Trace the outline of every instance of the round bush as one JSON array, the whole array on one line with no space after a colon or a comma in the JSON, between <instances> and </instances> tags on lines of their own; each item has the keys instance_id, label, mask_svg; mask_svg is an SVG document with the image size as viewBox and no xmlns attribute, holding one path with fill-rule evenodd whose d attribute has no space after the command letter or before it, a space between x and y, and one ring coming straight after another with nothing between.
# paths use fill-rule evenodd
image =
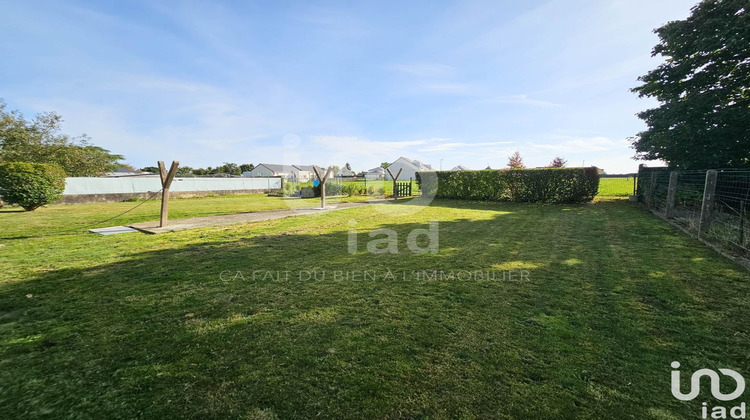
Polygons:
<instances>
[{"instance_id":1,"label":"round bush","mask_svg":"<svg viewBox=\"0 0 750 420\"><path fill-rule=\"evenodd\" d=\"M44 205L61 199L65 184L65 173L62 168L56 165L36 163L12 162L8 163L0 163L0 196L7 204L16 204L28 211L32 211Z\"/></svg>"}]
</instances>

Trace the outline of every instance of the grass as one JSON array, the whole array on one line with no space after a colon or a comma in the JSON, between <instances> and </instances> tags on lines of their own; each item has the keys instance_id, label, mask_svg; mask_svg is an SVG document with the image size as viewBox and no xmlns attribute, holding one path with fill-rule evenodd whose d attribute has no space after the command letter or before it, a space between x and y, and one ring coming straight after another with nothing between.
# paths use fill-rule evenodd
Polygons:
<instances>
[{"instance_id":1,"label":"grass","mask_svg":"<svg viewBox=\"0 0 750 420\"><path fill-rule=\"evenodd\" d=\"M634 188L634 177L628 177L626 178L601 178L599 188L598 197L625 197L633 194Z\"/></svg>"},{"instance_id":2,"label":"grass","mask_svg":"<svg viewBox=\"0 0 750 420\"><path fill-rule=\"evenodd\" d=\"M748 376L750 339L748 273L650 215L622 200L599 201L589 205L519 205L437 200L414 214L408 201L256 223L151 236L140 234L101 236L76 232L60 236L22 238L122 210L124 203L48 207L33 213L0 211L0 341L0 404L5 418L29 417L270 418L340 417L647 418L674 419L698 416L703 397L684 404L669 394L670 362L680 360L685 377L697 368L732 368ZM173 201L172 208L180 216L284 207L283 199L226 197ZM528 269L528 281L424 280L414 270L499 270ZM439 254L411 254L405 246L408 232L439 221ZM399 254L371 254L364 251L370 230L387 227L398 233ZM328 272L310 280L253 277L253 272ZM379 273L378 280L334 279L334 271L369 270ZM359 253L346 252L351 220L359 233ZM153 219L157 211L144 205L131 220ZM396 278L383 278L388 268Z\"/></svg>"},{"instance_id":3,"label":"grass","mask_svg":"<svg viewBox=\"0 0 750 420\"><path fill-rule=\"evenodd\" d=\"M142 204L126 214L106 224L92 226L97 227L111 226L116 224L123 225L154 220L158 220L160 211L160 199L158 196L144 204L143 200L112 203L96 203L65 205L53 205L45 207L32 213L24 212L18 207L0 208L0 238L23 237L48 234L79 227L78 231L84 231L97 222L105 220ZM278 210L313 207L320 207L320 198L303 199L294 197L274 197L261 194L250 194L170 199L169 218L174 219L270 210ZM326 197L327 206L339 203L352 202L383 199L381 197L351 196L353 197Z\"/></svg>"}]
</instances>

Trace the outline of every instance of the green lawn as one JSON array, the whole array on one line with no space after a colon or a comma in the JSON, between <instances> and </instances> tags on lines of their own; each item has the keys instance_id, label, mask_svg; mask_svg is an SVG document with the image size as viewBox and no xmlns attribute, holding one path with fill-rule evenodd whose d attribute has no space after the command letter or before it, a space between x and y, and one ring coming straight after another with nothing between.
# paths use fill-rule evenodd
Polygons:
<instances>
[{"instance_id":1,"label":"green lawn","mask_svg":"<svg viewBox=\"0 0 750 420\"><path fill-rule=\"evenodd\" d=\"M128 208L134 203L52 206L30 213L0 210L0 329L0 409L2 417L145 418L469 417L494 418L697 418L704 396L687 404L670 396L670 362L680 360L685 378L699 368L732 368L750 378L749 273L624 200L599 201L589 205L534 205L479 203L437 200L417 213L390 215L385 210L415 208L408 201L256 223L159 235L130 234L105 237L81 232L45 237L25 237L101 218ZM258 197L173 200L173 217L287 207L283 199ZM528 269L528 281L424 280L414 270L499 270ZM439 254L412 254L405 248L406 237L413 228L425 228L429 221L439 221ZM375 255L365 252L366 233L383 226L398 231L400 253ZM253 271L326 271L326 279L253 279ZM390 268L397 279L343 280L332 278L334 271L369 270L382 274ZM156 218L157 207L149 203L126 217L130 222ZM351 220L360 234L358 254L346 252Z\"/></svg>"},{"instance_id":2,"label":"green lawn","mask_svg":"<svg viewBox=\"0 0 750 420\"><path fill-rule=\"evenodd\" d=\"M625 197L629 195L633 195L634 189L634 177L629 177L627 178L600 178L598 197Z\"/></svg>"}]
</instances>

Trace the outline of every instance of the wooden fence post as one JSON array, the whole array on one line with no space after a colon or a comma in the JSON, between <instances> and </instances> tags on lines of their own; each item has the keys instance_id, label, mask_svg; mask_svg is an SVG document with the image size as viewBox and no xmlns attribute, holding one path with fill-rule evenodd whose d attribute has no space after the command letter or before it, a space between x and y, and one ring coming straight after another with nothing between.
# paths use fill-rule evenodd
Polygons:
<instances>
[{"instance_id":1,"label":"wooden fence post","mask_svg":"<svg viewBox=\"0 0 750 420\"><path fill-rule=\"evenodd\" d=\"M670 219L674 217L674 208L678 177L678 172L673 170L670 174L668 191L665 215L666 219Z\"/></svg>"},{"instance_id":2,"label":"wooden fence post","mask_svg":"<svg viewBox=\"0 0 750 420\"><path fill-rule=\"evenodd\" d=\"M325 209L325 200L326 194L325 189L325 185L328 178L331 173L331 167L328 168L324 176L321 176L317 168L318 167L313 166L313 169L320 182L321 198L321 208Z\"/></svg>"},{"instance_id":3,"label":"wooden fence post","mask_svg":"<svg viewBox=\"0 0 750 420\"><path fill-rule=\"evenodd\" d=\"M698 232L698 236L701 237L706 233L710 225L715 201L715 192L717 181L718 172L715 170L707 170L706 175L704 193Z\"/></svg>"},{"instance_id":4,"label":"wooden fence post","mask_svg":"<svg viewBox=\"0 0 750 420\"><path fill-rule=\"evenodd\" d=\"M179 166L179 161L173 161L169 172L166 171L164 161L158 161L158 166L160 171L160 175L162 187L162 192L161 211L159 228L167 226L169 201L169 189Z\"/></svg>"},{"instance_id":5,"label":"wooden fence post","mask_svg":"<svg viewBox=\"0 0 750 420\"><path fill-rule=\"evenodd\" d=\"M652 171L650 180L650 184L648 192L647 201L647 205L649 209L652 208L653 200L656 187L657 173L656 171Z\"/></svg>"},{"instance_id":6,"label":"wooden fence post","mask_svg":"<svg viewBox=\"0 0 750 420\"><path fill-rule=\"evenodd\" d=\"M395 176L392 173L389 168L386 168L386 170L391 177L392 177L393 183L393 188L394 200L398 200L397 180L401 173L403 169L404 168L400 168L398 172Z\"/></svg>"},{"instance_id":7,"label":"wooden fence post","mask_svg":"<svg viewBox=\"0 0 750 420\"><path fill-rule=\"evenodd\" d=\"M739 242L738 242L740 246L744 247L745 236L744 232L745 228L746 208L746 201L742 200L740 204L740 211L739 234Z\"/></svg>"}]
</instances>

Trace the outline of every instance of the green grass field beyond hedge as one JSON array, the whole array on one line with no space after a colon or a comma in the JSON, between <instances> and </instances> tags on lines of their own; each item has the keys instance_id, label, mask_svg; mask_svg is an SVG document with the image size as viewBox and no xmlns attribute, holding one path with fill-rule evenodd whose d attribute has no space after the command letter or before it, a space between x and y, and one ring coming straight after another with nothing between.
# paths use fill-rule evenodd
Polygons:
<instances>
[{"instance_id":1,"label":"green grass field beyond hedge","mask_svg":"<svg viewBox=\"0 0 750 420\"><path fill-rule=\"evenodd\" d=\"M151 236L139 233L104 237L83 232L44 237L32 236L117 213L134 203L52 206L30 213L0 209L0 409L3 418L305 418L464 417L536 419L581 418L698 419L701 401L714 402L707 391L689 404L678 401L670 393L670 362L681 361L684 379L699 368L731 368L750 378L749 274L653 216L620 199L584 205L535 205L438 201L409 215L414 203L361 207L309 216ZM246 196L172 201L173 217L288 207L284 199ZM424 278L419 271L526 270L528 278L490 281ZM406 247L406 237L414 228L426 228L431 220L439 223L439 254L412 254ZM399 255L366 253L367 232L386 227L398 232ZM253 276L260 271L327 272L311 279ZM158 205L147 203L122 222L155 219ZM377 280L334 278L334 271L376 272ZM351 228L359 232L358 254L346 252Z\"/></svg>"},{"instance_id":2,"label":"green grass field beyond hedge","mask_svg":"<svg viewBox=\"0 0 750 420\"><path fill-rule=\"evenodd\" d=\"M597 196L600 197L624 197L634 194L634 177L629 177L627 178L600 178L599 188Z\"/></svg>"}]
</instances>

